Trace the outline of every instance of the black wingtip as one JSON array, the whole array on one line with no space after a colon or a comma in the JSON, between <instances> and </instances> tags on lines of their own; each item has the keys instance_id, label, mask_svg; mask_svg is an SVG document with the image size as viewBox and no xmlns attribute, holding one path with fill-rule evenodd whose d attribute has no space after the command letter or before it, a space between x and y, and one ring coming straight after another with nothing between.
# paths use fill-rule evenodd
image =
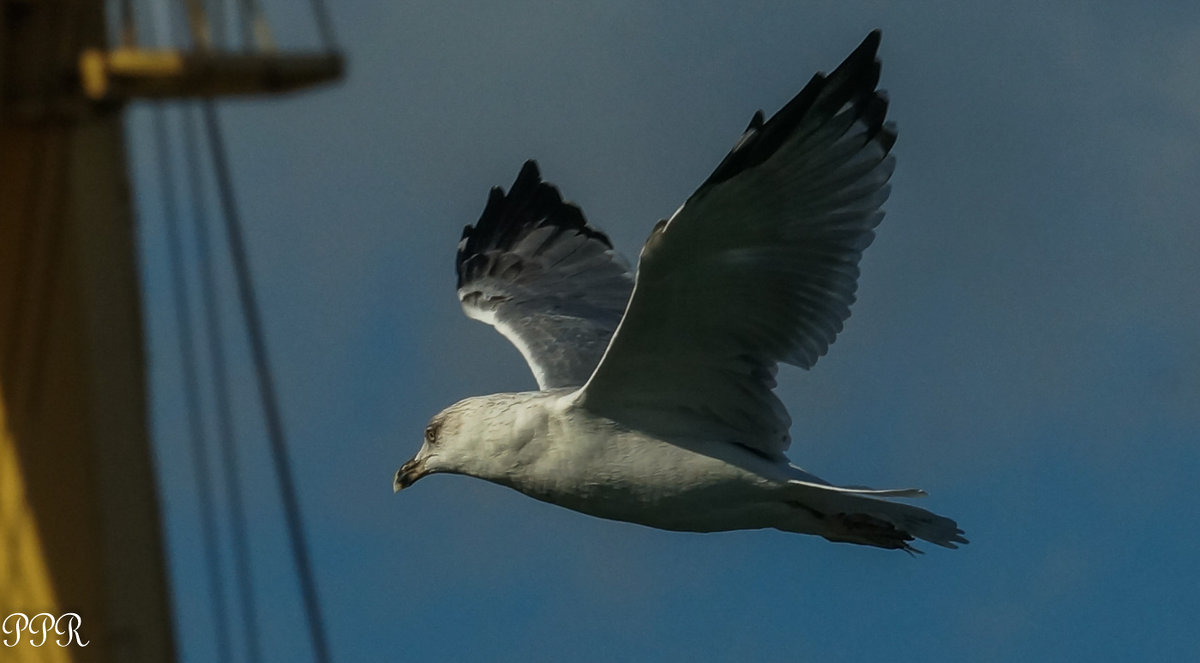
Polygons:
<instances>
[{"instance_id":1,"label":"black wingtip","mask_svg":"<svg viewBox=\"0 0 1200 663\"><path fill-rule=\"evenodd\" d=\"M764 112L760 109L753 114L750 122L745 131L748 132L761 128L764 122Z\"/></svg>"},{"instance_id":2,"label":"black wingtip","mask_svg":"<svg viewBox=\"0 0 1200 663\"><path fill-rule=\"evenodd\" d=\"M870 32L856 48L829 74L825 78L832 82L842 78L868 78L873 77L877 83L881 64L878 58L878 49L880 45L881 31L877 29Z\"/></svg>"},{"instance_id":3,"label":"black wingtip","mask_svg":"<svg viewBox=\"0 0 1200 663\"><path fill-rule=\"evenodd\" d=\"M886 152L890 152L894 146L898 135L898 130L895 122L887 121L882 124L880 133L878 135L880 141Z\"/></svg>"},{"instance_id":4,"label":"black wingtip","mask_svg":"<svg viewBox=\"0 0 1200 663\"><path fill-rule=\"evenodd\" d=\"M887 108L887 96L876 89L881 71L881 63L876 57L881 38L881 31L875 28L829 75L815 74L801 91L765 122L761 121L761 113L756 114L738 142L700 189L727 180L768 160L808 118L834 115L848 103L852 104L872 133L888 151L895 140L895 126L884 122Z\"/></svg>"},{"instance_id":5,"label":"black wingtip","mask_svg":"<svg viewBox=\"0 0 1200 663\"><path fill-rule=\"evenodd\" d=\"M865 39L829 74L828 78L832 82L842 77L865 80L874 79L871 83L872 88L877 83L881 66L878 56L878 49L880 45L881 32L877 29L869 33Z\"/></svg>"},{"instance_id":6,"label":"black wingtip","mask_svg":"<svg viewBox=\"0 0 1200 663\"><path fill-rule=\"evenodd\" d=\"M849 60L861 58L875 58L881 42L882 31L877 28L872 30L846 59Z\"/></svg>"},{"instance_id":7,"label":"black wingtip","mask_svg":"<svg viewBox=\"0 0 1200 663\"><path fill-rule=\"evenodd\" d=\"M519 184L531 182L540 184L541 180L540 170L536 160L530 159L524 162L513 187L517 187Z\"/></svg>"},{"instance_id":8,"label":"black wingtip","mask_svg":"<svg viewBox=\"0 0 1200 663\"><path fill-rule=\"evenodd\" d=\"M557 187L542 180L537 162L531 159L524 162L516 179L507 193L499 186L492 188L485 208L477 222L464 228L456 262L460 286L467 276L468 264L472 257L493 250L507 249L534 228L549 226L572 231L597 239L611 249L613 244L604 233L588 225L579 207L563 199Z\"/></svg>"},{"instance_id":9,"label":"black wingtip","mask_svg":"<svg viewBox=\"0 0 1200 663\"><path fill-rule=\"evenodd\" d=\"M872 52L876 51L881 41L882 31L880 28L875 28L869 32L862 43L862 45L870 45L870 49Z\"/></svg>"}]
</instances>

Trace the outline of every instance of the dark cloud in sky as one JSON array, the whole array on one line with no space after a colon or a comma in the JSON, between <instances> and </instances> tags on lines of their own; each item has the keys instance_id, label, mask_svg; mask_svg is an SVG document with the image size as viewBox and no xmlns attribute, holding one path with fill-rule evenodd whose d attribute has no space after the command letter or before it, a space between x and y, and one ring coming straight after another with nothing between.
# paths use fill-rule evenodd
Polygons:
<instances>
[{"instance_id":1,"label":"dark cloud in sky","mask_svg":"<svg viewBox=\"0 0 1200 663\"><path fill-rule=\"evenodd\" d=\"M344 85L280 102L227 104L224 111L247 228L335 650L343 661L388 657L480 659L872 659L1050 660L1175 658L1200 646L1188 616L1200 613L1193 562L1200 423L1200 223L1200 12L1189 4L857 3L575 4L530 2L477 6L454 3L354 3L333 10L351 67ZM390 473L417 448L427 416L465 395L534 388L520 356L493 330L463 318L454 296L453 254L461 227L476 220L491 185L508 185L528 157L632 259L655 221L670 214L723 157L756 108L774 112L818 70L832 69L873 27L883 28L883 78L899 133L894 190L875 244L865 253L858 303L843 335L811 372L783 369L781 392L795 419L793 460L832 480L929 488L928 506L960 519L973 544L913 560L771 532L685 536L585 518L479 482L443 477L393 499ZM138 170L158 440L177 583L198 584L199 556L182 542L195 530L157 203L144 108L129 122ZM182 648L198 660L209 658L203 595L180 603ZM247 450L257 481L254 513L265 534L279 531L264 457ZM264 595L292 605L284 568L263 579ZM271 540L255 544L262 565L284 552ZM267 620L268 633L286 633L292 613ZM261 430L248 405L241 426L248 436ZM303 16L283 13L278 24L303 30ZM1129 614L1154 614L1135 634Z\"/></svg>"}]
</instances>

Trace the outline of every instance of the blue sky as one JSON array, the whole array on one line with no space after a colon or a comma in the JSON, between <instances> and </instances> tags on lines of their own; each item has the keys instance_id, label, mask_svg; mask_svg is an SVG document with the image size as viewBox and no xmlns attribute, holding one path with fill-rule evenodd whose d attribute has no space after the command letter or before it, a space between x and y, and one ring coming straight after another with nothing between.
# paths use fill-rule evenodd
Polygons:
<instances>
[{"instance_id":1,"label":"blue sky","mask_svg":"<svg viewBox=\"0 0 1200 663\"><path fill-rule=\"evenodd\" d=\"M927 3L600 3L335 3L333 19L349 60L349 77L337 87L275 101L237 101L221 107L335 660L763 660L1185 660L1200 654L1195 477L1200 474L1200 222L1200 10L1191 3ZM924 506L957 519L973 543L957 551L934 549L918 558L766 530L703 535L665 532L578 515L478 480L438 475L394 497L391 473L418 448L427 418L463 396L535 387L521 358L499 334L462 316L454 294L453 251L463 224L475 222L491 185L508 186L527 157L632 259L655 221L672 213L726 153L755 109L777 110L818 70L830 70L875 26L883 29L883 80L900 133L889 212L863 261L858 302L842 336L813 370L783 369L780 393L794 416L792 460L831 481L928 489ZM183 661L214 659L180 375L148 110L136 106L128 116L141 235L155 440ZM296 591L229 277L223 264L227 327L234 360L259 602L269 610L261 635L277 660L306 660ZM308 14L265 4L284 44L313 45Z\"/></svg>"}]
</instances>

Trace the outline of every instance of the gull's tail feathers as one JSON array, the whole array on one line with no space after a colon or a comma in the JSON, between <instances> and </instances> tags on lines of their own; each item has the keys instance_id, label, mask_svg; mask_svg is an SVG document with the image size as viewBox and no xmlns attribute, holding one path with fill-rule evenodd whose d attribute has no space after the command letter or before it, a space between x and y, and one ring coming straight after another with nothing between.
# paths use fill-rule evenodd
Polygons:
<instances>
[{"instance_id":1,"label":"gull's tail feathers","mask_svg":"<svg viewBox=\"0 0 1200 663\"><path fill-rule=\"evenodd\" d=\"M793 479L788 481L788 484L804 486L853 495L866 495L878 497L913 498L926 497L927 493L923 490L914 488L900 489L875 489L863 486L840 486Z\"/></svg>"},{"instance_id":2,"label":"gull's tail feathers","mask_svg":"<svg viewBox=\"0 0 1200 663\"><path fill-rule=\"evenodd\" d=\"M877 499L882 496L886 497L924 495L923 491L906 490L892 491L841 488L800 481L788 481L791 487L788 504L804 511L804 522L811 524L815 518L818 525L818 534L831 541L855 543L916 553L922 552L908 544L911 540L919 539L947 548L953 549L968 542L955 521L914 506Z\"/></svg>"}]
</instances>

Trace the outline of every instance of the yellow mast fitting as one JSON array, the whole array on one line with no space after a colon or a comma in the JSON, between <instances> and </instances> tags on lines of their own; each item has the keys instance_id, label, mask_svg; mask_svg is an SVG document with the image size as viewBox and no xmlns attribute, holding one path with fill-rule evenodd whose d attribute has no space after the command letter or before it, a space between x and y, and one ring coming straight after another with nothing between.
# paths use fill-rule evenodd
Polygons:
<instances>
[{"instance_id":1,"label":"yellow mast fitting","mask_svg":"<svg viewBox=\"0 0 1200 663\"><path fill-rule=\"evenodd\" d=\"M275 94L294 91L339 79L343 75L344 63L341 55L325 53L287 53L248 54L119 48L112 50L86 49L79 57L79 70L83 89L87 97L93 100L117 101L133 98L176 98L263 94Z\"/></svg>"}]
</instances>

